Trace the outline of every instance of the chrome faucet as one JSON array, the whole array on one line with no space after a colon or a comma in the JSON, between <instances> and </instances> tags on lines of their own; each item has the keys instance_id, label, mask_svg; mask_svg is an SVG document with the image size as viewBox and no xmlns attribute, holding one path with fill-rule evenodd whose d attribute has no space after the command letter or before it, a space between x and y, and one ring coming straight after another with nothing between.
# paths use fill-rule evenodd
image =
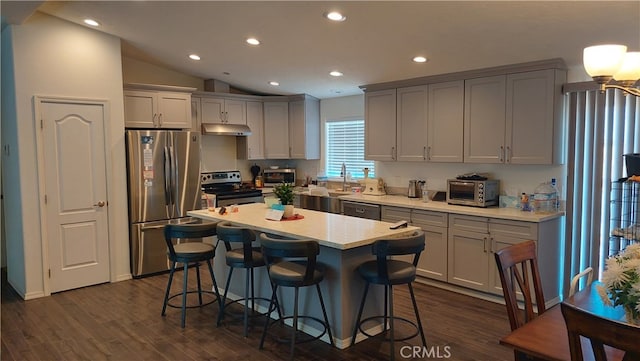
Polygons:
<instances>
[{"instance_id":1,"label":"chrome faucet","mask_svg":"<svg viewBox=\"0 0 640 361\"><path fill-rule=\"evenodd\" d=\"M343 161L341 168L341 175L343 179L342 190L345 191L346 189L346 180L347 176L346 167L345 163Z\"/></svg>"}]
</instances>

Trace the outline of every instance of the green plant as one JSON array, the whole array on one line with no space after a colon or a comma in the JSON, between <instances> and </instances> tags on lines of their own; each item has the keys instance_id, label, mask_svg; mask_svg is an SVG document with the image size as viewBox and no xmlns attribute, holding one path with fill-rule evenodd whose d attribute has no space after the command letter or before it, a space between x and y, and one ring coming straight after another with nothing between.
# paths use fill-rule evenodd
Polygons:
<instances>
[{"instance_id":1,"label":"green plant","mask_svg":"<svg viewBox=\"0 0 640 361\"><path fill-rule=\"evenodd\" d=\"M274 187L274 193L280 200L282 205L292 205L293 203L294 195L293 191L294 185L290 183L282 183Z\"/></svg>"}]
</instances>

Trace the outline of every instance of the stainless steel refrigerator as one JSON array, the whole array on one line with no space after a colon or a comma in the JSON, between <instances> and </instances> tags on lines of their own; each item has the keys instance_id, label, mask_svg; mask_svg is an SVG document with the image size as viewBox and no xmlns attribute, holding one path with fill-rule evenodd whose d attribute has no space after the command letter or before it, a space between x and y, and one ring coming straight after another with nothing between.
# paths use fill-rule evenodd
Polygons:
<instances>
[{"instance_id":1,"label":"stainless steel refrigerator","mask_svg":"<svg viewBox=\"0 0 640 361\"><path fill-rule=\"evenodd\" d=\"M200 208L201 195L200 184L200 134L196 132L164 130L126 130L126 137L131 257L132 276L137 277L168 270L167 249L163 233L164 226L169 223L196 223L197 220L187 216L187 211Z\"/></svg>"}]
</instances>

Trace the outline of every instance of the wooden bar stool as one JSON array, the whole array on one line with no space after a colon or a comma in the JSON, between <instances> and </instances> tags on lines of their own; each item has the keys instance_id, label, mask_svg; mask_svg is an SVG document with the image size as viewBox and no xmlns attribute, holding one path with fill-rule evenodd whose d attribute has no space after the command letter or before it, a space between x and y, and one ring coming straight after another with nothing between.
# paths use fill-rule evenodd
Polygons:
<instances>
[{"instance_id":1,"label":"wooden bar stool","mask_svg":"<svg viewBox=\"0 0 640 361\"><path fill-rule=\"evenodd\" d=\"M255 234L251 229L235 226L226 221L218 223L217 228L217 232L218 240L225 244L226 252L226 262L229 267L229 272L221 305L222 308L217 321L219 326L225 315L225 310L227 306L233 303L245 302L243 315L244 325L243 334L246 338L248 334L249 308L249 301L251 301L251 311L255 312L255 300L262 300L266 303L270 299L259 297L255 297L254 286L254 268L265 266L265 262L259 247L251 247L256 238ZM234 268L245 268L245 277L244 298L238 299L227 303L227 296ZM258 316L266 314L265 313L253 313L253 316ZM233 243L243 245L240 247L232 247Z\"/></svg>"},{"instance_id":2,"label":"wooden bar stool","mask_svg":"<svg viewBox=\"0 0 640 361\"><path fill-rule=\"evenodd\" d=\"M168 257L171 263L169 278L165 294L161 316L165 316L166 306L178 308L181 308L181 327L185 328L186 308L192 308L205 306L217 301L221 310L221 299L217 289L217 285L213 271L212 265L212 261L215 255L215 247L211 244L201 242L184 242L185 239L201 239L207 237L215 236L217 223L205 223L201 224L169 224L165 226L164 231L165 240L168 250ZM183 263L183 287L182 292L170 296L171 287L176 267L177 262ZM213 291L203 291L201 285L199 267L200 262L206 262L208 267L213 284ZM188 290L188 266L195 266L197 279L197 290ZM198 305L191 306L187 306L187 295L191 293L198 293ZM178 296L182 296L182 302L180 306L170 304L169 300ZM202 294L214 294L216 298L203 304ZM173 239L181 239L180 243L174 245Z\"/></svg>"},{"instance_id":3,"label":"wooden bar stool","mask_svg":"<svg viewBox=\"0 0 640 361\"><path fill-rule=\"evenodd\" d=\"M406 340L420 335L423 344L426 348L426 342L413 289L412 284L416 277L416 268L420 254L425 249L425 233L419 230L410 236L403 238L377 240L372 247L372 254L376 256L375 260L364 262L355 270L366 282L364 293L360 305L350 345L354 346L358 331L368 337L374 337L362 329L362 325L370 320L383 318L383 333L389 324L390 359L394 361L395 355L394 342ZM393 307L393 285L407 284L409 289L416 319L415 323L407 319L394 316ZM384 285L385 289L384 316L374 316L361 320L370 284ZM395 339L394 320L399 320L411 324L416 328L416 332L409 336ZM412 263L396 259L390 259L389 256L409 255L414 254Z\"/></svg>"},{"instance_id":4,"label":"wooden bar stool","mask_svg":"<svg viewBox=\"0 0 640 361\"><path fill-rule=\"evenodd\" d=\"M293 359L296 341L296 335L298 328L298 319L301 318L313 320L323 326L323 332L312 338L298 341L299 343L312 341L318 339L327 333L331 344L334 344L324 302L319 284L324 278L324 270L316 263L316 257L320 252L318 242L311 240L299 240L277 239L262 233L260 239L262 250L266 263L273 291L269 309L278 305L277 290L279 286L294 288L294 306L293 315L284 317L279 313L279 319L273 321L267 316L259 347L263 348L265 338L269 327L286 319L293 319L293 326L290 343L291 347L290 359ZM299 288L315 285L324 320L311 316L298 315L298 308Z\"/></svg>"}]
</instances>

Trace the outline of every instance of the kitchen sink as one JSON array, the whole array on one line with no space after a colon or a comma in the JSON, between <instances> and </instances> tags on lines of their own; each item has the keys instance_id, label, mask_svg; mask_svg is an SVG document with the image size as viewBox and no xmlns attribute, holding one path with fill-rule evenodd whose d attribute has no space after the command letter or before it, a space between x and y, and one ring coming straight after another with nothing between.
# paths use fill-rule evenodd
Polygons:
<instances>
[{"instance_id":1,"label":"kitchen sink","mask_svg":"<svg viewBox=\"0 0 640 361\"><path fill-rule=\"evenodd\" d=\"M340 214L342 212L341 207L341 200L337 197L343 195L348 194L348 192L329 192L329 196L323 195L313 195L306 193L302 193L298 194L299 199L300 203L300 208L332 213Z\"/></svg>"}]
</instances>

